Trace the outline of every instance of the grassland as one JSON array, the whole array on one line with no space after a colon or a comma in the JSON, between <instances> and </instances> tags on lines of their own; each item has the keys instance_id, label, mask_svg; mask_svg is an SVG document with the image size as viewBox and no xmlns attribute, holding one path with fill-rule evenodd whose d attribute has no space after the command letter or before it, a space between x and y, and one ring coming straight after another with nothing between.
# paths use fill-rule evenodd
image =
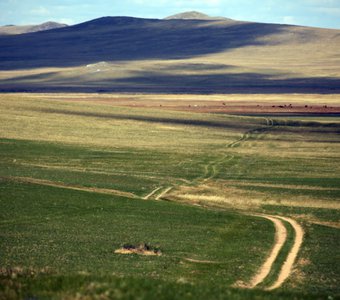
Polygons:
<instances>
[{"instance_id":1,"label":"grassland","mask_svg":"<svg viewBox=\"0 0 340 300\"><path fill-rule=\"evenodd\" d=\"M166 97L161 108L158 101L162 96L105 95L101 96L71 95L9 95L0 96L0 211L1 217L0 298L13 299L30 297L65 299L115 298L200 299L325 299L339 296L339 228L340 172L339 137L340 123L336 117L278 117L273 113L265 116L235 115L200 112L195 105L200 106L201 102L221 103L221 96L204 97L183 96L186 105L170 96ZM260 290L275 280L285 256L294 240L294 231L287 225L289 237L269 277L255 290L241 289L242 284L249 282L263 262L274 241L274 226L267 220L257 217L256 213L287 216L296 219L304 227L305 239L292 273L280 289L270 292ZM162 256L117 255L113 251L126 243L136 244L145 243L161 249ZM308 104L336 106L339 100L333 96L310 96ZM276 95L257 102L262 106L285 101ZM236 96L235 102L252 105L248 95L242 100ZM292 103L298 105L304 102L296 95Z\"/></svg>"}]
</instances>

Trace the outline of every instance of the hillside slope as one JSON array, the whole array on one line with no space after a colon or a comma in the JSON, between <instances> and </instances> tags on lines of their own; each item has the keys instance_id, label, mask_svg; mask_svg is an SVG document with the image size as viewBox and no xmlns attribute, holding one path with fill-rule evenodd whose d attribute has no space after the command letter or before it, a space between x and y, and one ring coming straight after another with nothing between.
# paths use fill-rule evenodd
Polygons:
<instances>
[{"instance_id":1,"label":"hillside slope","mask_svg":"<svg viewBox=\"0 0 340 300\"><path fill-rule=\"evenodd\" d=\"M96 91L215 93L248 92L246 93L299 92L338 93L340 89L340 30L334 30L284 25L243 22L226 19L173 19L165 20L124 17L104 17L99 19L68 27L45 31L14 36L0 36L0 90L5 91L39 90Z\"/></svg>"}]
</instances>

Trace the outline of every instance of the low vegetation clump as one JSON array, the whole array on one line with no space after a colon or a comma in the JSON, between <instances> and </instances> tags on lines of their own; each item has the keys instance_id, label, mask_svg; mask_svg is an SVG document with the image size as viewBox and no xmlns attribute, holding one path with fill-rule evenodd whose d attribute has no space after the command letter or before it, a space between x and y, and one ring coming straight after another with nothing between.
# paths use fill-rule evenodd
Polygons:
<instances>
[{"instance_id":1,"label":"low vegetation clump","mask_svg":"<svg viewBox=\"0 0 340 300\"><path fill-rule=\"evenodd\" d=\"M137 246L129 244L127 244L123 245L123 247L114 251L114 253L119 254L134 254L150 256L159 256L162 254L160 249L158 248L154 248L150 246L145 243L142 243L138 245Z\"/></svg>"}]
</instances>

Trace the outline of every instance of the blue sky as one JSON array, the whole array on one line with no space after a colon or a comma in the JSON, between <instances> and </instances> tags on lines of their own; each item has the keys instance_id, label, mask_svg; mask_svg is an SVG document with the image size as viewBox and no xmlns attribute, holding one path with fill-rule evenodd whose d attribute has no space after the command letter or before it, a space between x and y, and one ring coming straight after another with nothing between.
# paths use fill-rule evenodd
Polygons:
<instances>
[{"instance_id":1,"label":"blue sky","mask_svg":"<svg viewBox=\"0 0 340 300\"><path fill-rule=\"evenodd\" d=\"M17 24L15 25L32 24L38 24L49 20L71 24L75 24L104 16L130 16L150 18L162 18L177 13L190 10L200 11L210 15L227 17L239 20L293 24L322 27L335 28L340 29L340 0L94 0L6 0L0 0L0 25Z\"/></svg>"}]
</instances>

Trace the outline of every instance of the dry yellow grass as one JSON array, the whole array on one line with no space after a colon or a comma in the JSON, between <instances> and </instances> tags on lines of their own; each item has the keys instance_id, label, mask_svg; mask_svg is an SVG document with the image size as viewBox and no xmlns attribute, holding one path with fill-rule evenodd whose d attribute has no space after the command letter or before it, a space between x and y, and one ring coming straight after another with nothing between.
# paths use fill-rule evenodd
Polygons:
<instances>
[{"instance_id":1,"label":"dry yellow grass","mask_svg":"<svg viewBox=\"0 0 340 300\"><path fill-rule=\"evenodd\" d=\"M292 190L329 191L330 190L337 191L340 189L334 188L326 188L311 186L303 186L287 184L288 185L278 184L254 183L242 180L236 181L219 180L217 181L209 181L197 186L181 186L167 194L167 198L178 201L199 204L210 204L232 208L250 210L259 208L264 205L282 206L289 207L313 208L336 209L340 209L340 203L335 199L333 200L325 197L306 195L295 195L294 197L280 196L280 193L269 191L267 192L248 189L243 189L243 187L258 187L277 188L285 190L289 192Z\"/></svg>"},{"instance_id":2,"label":"dry yellow grass","mask_svg":"<svg viewBox=\"0 0 340 300\"><path fill-rule=\"evenodd\" d=\"M101 94L93 93L28 93L1 93L0 99L10 101L14 99L27 99L57 100L61 102L86 102L92 105L106 105L110 104L115 105L122 105L126 106L135 104L136 106L141 104L146 107L159 105L170 106L177 106L183 103L186 105L187 103L197 103L209 101L211 103L224 101L228 104L240 104L248 105L265 104L276 105L284 103L315 105L329 105L340 106L340 94L291 94L287 95L281 94L230 94L226 95L220 94L207 95L195 94L188 95L188 94L126 94L113 93L111 94L99 93ZM3 76L7 71L4 71L0 75ZM20 70L21 75L26 70ZM27 72L35 72L28 69ZM18 72L20 71L9 71L7 72ZM46 72L52 71L48 69Z\"/></svg>"}]
</instances>

